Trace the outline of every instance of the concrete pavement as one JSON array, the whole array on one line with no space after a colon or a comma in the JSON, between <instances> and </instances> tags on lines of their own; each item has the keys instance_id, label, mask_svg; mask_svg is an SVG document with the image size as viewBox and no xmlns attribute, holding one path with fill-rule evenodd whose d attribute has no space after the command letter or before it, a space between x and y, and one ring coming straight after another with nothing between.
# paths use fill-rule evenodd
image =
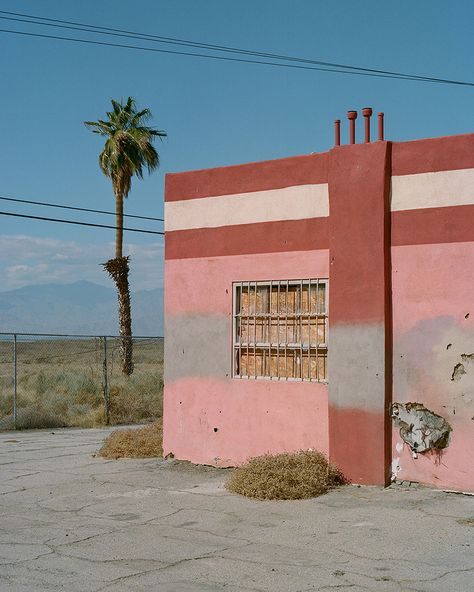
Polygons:
<instances>
[{"instance_id":1,"label":"concrete pavement","mask_svg":"<svg viewBox=\"0 0 474 592\"><path fill-rule=\"evenodd\" d=\"M286 502L257 502L227 493L222 486L228 471L163 460L131 460L109 461L93 457L108 430L66 430L0 433L0 592L62 591L169 592L263 591L274 592L327 591L334 590L392 592L466 592L474 590L474 498L415 486L382 488L348 486L313 500Z\"/></svg>"}]
</instances>

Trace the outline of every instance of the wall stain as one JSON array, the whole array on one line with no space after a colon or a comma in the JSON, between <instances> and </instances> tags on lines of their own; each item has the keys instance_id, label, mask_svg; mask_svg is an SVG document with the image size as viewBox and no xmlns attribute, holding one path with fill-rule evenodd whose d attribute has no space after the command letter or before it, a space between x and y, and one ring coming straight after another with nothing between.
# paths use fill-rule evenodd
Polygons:
<instances>
[{"instance_id":1,"label":"wall stain","mask_svg":"<svg viewBox=\"0 0 474 592\"><path fill-rule=\"evenodd\" d=\"M405 404L395 402L390 407L390 414L396 426L400 427L400 435L404 442L408 444L414 454L426 452L432 450L438 451L446 448L449 444L452 429L448 422L441 416L427 409L423 404L410 402Z\"/></svg>"}]
</instances>

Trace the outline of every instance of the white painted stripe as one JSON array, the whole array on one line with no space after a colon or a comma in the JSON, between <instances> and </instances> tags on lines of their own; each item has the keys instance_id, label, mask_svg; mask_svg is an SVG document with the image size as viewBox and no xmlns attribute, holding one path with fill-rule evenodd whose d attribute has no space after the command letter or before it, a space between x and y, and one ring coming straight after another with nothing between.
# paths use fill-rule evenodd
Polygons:
<instances>
[{"instance_id":1,"label":"white painted stripe","mask_svg":"<svg viewBox=\"0 0 474 592\"><path fill-rule=\"evenodd\" d=\"M213 197L174 201L165 203L165 231L171 231L189 229L214 227L275 221L292 220L320 217L327 217L329 213L328 184L323 184L294 186L278 189Z\"/></svg>"},{"instance_id":2,"label":"white painted stripe","mask_svg":"<svg viewBox=\"0 0 474 592\"><path fill-rule=\"evenodd\" d=\"M474 204L474 169L465 169L396 176L392 176L392 187L391 210L394 211L465 205Z\"/></svg>"}]
</instances>

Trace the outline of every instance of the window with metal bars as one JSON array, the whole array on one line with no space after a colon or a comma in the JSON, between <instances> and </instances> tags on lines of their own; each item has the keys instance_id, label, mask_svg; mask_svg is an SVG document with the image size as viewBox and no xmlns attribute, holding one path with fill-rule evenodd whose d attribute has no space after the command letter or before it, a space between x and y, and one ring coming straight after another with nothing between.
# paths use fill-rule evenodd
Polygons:
<instances>
[{"instance_id":1,"label":"window with metal bars","mask_svg":"<svg viewBox=\"0 0 474 592\"><path fill-rule=\"evenodd\" d=\"M325 382L327 378L327 304L328 282L324 279L309 279L305 280L294 280L255 282L234 282L233 363L233 376L239 378L261 378L287 380L299 380Z\"/></svg>"}]
</instances>

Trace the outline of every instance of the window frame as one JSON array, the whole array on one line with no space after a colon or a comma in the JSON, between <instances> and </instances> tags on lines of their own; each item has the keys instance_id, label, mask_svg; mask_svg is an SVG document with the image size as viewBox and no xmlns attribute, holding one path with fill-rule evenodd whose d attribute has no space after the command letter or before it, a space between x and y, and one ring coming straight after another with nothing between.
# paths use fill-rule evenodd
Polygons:
<instances>
[{"instance_id":1,"label":"window frame","mask_svg":"<svg viewBox=\"0 0 474 592\"><path fill-rule=\"evenodd\" d=\"M295 382L309 382L321 384L328 384L327 371L329 316L328 312L329 300L329 278L307 278L305 279L255 280L236 281L232 283L232 350L231 375L233 379L242 380L267 380ZM279 295L282 285L286 289L295 286L308 286L309 292L313 286L325 285L324 313L317 313L312 317L307 314L302 316L316 319L316 328L318 319L324 318L326 342L313 344L309 343L305 346L303 341L291 343L286 336L284 344L279 338L276 344L270 341L264 342L257 342L255 333L257 324L253 324L255 337L253 341L248 341L243 347L241 337L237 340L237 327L238 319L241 314L237 309L238 297L238 290L246 289L249 296L249 304L251 290L255 290L255 295L259 287L268 286L271 299L272 289L277 284ZM247 361L249 352L253 350L254 360L257 352L276 348L278 357L283 345L285 352L292 349L299 350L302 361L303 352L308 352L308 365L310 377L300 377L279 376L279 365L277 366L278 376L267 376L252 374L241 375L236 372L239 367L238 358L240 352L247 350ZM325 378L311 378L311 350L323 351L325 355ZM247 314L247 332L249 328L249 320L253 315ZM287 322L288 314L282 316ZM258 316L255 310L253 318ZM280 322L279 312L276 317ZM276 301L280 302L279 296Z\"/></svg>"}]
</instances>

